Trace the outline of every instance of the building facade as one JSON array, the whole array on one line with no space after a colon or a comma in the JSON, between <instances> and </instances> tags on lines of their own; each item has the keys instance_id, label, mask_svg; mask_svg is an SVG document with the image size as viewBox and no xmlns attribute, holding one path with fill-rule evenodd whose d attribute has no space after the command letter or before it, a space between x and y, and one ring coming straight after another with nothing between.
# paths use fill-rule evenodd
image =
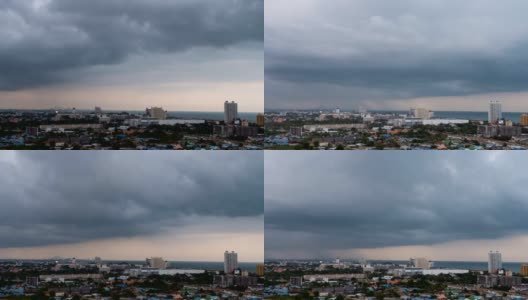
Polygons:
<instances>
[{"instance_id":1,"label":"building facade","mask_svg":"<svg viewBox=\"0 0 528 300\"><path fill-rule=\"evenodd\" d=\"M163 120L167 119L167 112L160 107L153 107L149 109L147 107L146 112L146 114L151 118L157 119L159 120Z\"/></svg>"},{"instance_id":2,"label":"building facade","mask_svg":"<svg viewBox=\"0 0 528 300\"><path fill-rule=\"evenodd\" d=\"M224 272L227 274L232 274L238 267L238 256L236 252L232 251L230 252L226 250L224 253Z\"/></svg>"},{"instance_id":3,"label":"building facade","mask_svg":"<svg viewBox=\"0 0 528 300\"><path fill-rule=\"evenodd\" d=\"M147 265L151 268L160 269L164 269L166 268L168 263L161 257L152 257L147 259L146 258Z\"/></svg>"},{"instance_id":4,"label":"building facade","mask_svg":"<svg viewBox=\"0 0 528 300\"><path fill-rule=\"evenodd\" d=\"M233 101L231 102L225 101L224 106L224 122L227 124L232 124L238 117L238 105L237 103Z\"/></svg>"},{"instance_id":5,"label":"building facade","mask_svg":"<svg viewBox=\"0 0 528 300\"><path fill-rule=\"evenodd\" d=\"M495 252L490 251L488 255L488 272L491 274L496 274L500 268L501 270L502 268L502 257L501 253L497 251Z\"/></svg>"},{"instance_id":6,"label":"building facade","mask_svg":"<svg viewBox=\"0 0 528 300\"><path fill-rule=\"evenodd\" d=\"M498 124L499 120L503 119L502 118L502 105L500 101L493 100L489 102L488 121L491 124Z\"/></svg>"}]
</instances>

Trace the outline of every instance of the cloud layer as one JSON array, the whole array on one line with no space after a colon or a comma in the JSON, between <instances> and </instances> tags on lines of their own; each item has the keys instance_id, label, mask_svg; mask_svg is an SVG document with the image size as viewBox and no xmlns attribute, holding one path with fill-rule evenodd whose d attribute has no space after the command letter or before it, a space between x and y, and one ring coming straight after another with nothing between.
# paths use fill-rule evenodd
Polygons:
<instances>
[{"instance_id":1,"label":"cloud layer","mask_svg":"<svg viewBox=\"0 0 528 300\"><path fill-rule=\"evenodd\" d=\"M253 229L262 231L263 197L263 153L193 153L176 155L162 152L138 154L129 152L56 154L52 152L3 152L0 156L0 167L3 171L0 178L0 248L49 245L84 242L94 240L163 235L176 230L185 231L185 227L206 228L207 234L212 233L209 224L222 224L222 220L245 219L244 224L254 224ZM233 221L225 221L232 226Z\"/></svg>"},{"instance_id":2,"label":"cloud layer","mask_svg":"<svg viewBox=\"0 0 528 300\"><path fill-rule=\"evenodd\" d=\"M293 258L318 257L328 257L335 253L354 253L354 249L377 248L405 246L425 246L451 242L473 240L494 240L528 233L528 227L523 220L528 211L527 190L523 187L528 177L519 167L528 162L524 155L495 153L401 153L354 153L331 154L307 152L293 155L286 152L266 153L265 175L265 253L268 258L286 257Z\"/></svg>"},{"instance_id":3,"label":"cloud layer","mask_svg":"<svg viewBox=\"0 0 528 300\"><path fill-rule=\"evenodd\" d=\"M91 1L39 0L25 1L8 0L0 2L0 71L0 90L17 90L73 81L80 70L95 66L121 64L133 55L148 56L154 54L179 53L196 47L218 49L233 47L255 48L263 41L263 0L221 0L217 1L205 0L181 0L177 1L157 0L148 1L132 0L99 0ZM143 72L137 68L134 72Z\"/></svg>"},{"instance_id":4,"label":"cloud layer","mask_svg":"<svg viewBox=\"0 0 528 300\"><path fill-rule=\"evenodd\" d=\"M339 106L349 108L364 106L375 108L397 108L399 99L432 98L439 96L463 96L479 94L528 91L524 78L528 75L525 67L528 63L525 53L528 49L528 27L521 12L528 9L528 4L522 1L514 0L498 3L494 1L431 1L407 0L395 2L384 0L374 1L364 0L354 1L338 0L329 5L322 0L288 1L270 0L265 7L265 40L266 108L307 108Z\"/></svg>"}]
</instances>

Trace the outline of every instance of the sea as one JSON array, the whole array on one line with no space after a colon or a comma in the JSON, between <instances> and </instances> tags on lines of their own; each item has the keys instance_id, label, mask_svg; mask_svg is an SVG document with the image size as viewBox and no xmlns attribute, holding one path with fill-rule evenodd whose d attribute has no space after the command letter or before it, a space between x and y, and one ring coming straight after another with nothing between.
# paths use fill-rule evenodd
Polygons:
<instances>
[{"instance_id":1,"label":"sea","mask_svg":"<svg viewBox=\"0 0 528 300\"><path fill-rule=\"evenodd\" d=\"M168 268L175 269L194 269L215 271L217 270L219 271L224 269L224 262L201 262L179 261L169 261ZM251 271L255 271L258 263L246 262L239 262L238 264L240 269L245 270ZM117 263L121 262L125 262L133 264L144 264L146 261L105 261L106 263L110 262Z\"/></svg>"},{"instance_id":2,"label":"sea","mask_svg":"<svg viewBox=\"0 0 528 300\"><path fill-rule=\"evenodd\" d=\"M487 270L488 266L488 262L463 261L433 261L433 268L454 269L461 269L468 270L481 271ZM503 268L515 272L519 273L521 268L522 263L518 262L503 262ZM407 264L409 261L390 261L382 260L384 261L378 260L380 261L369 261L370 264L379 263Z\"/></svg>"},{"instance_id":3,"label":"sea","mask_svg":"<svg viewBox=\"0 0 528 300\"><path fill-rule=\"evenodd\" d=\"M169 111L168 113L169 117L181 119L195 119L216 120L224 120L224 112L177 112ZM256 117L258 113L248 112L238 112L238 118L247 120L251 122L256 122Z\"/></svg>"},{"instance_id":4,"label":"sea","mask_svg":"<svg viewBox=\"0 0 528 300\"><path fill-rule=\"evenodd\" d=\"M449 119L458 119L477 120L488 121L488 112L466 111L434 111L434 118ZM519 123L520 121L521 112L503 112L502 114L504 119L508 120L512 120L514 122ZM408 111L371 111L377 113L387 113L404 114L408 113Z\"/></svg>"}]
</instances>

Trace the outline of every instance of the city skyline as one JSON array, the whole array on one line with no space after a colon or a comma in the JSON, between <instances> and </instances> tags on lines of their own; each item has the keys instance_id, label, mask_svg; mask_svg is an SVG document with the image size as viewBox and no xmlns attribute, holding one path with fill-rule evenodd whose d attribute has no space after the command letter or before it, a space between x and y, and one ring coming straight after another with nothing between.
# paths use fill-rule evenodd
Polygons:
<instances>
[{"instance_id":1,"label":"city skyline","mask_svg":"<svg viewBox=\"0 0 528 300\"><path fill-rule=\"evenodd\" d=\"M428 107L432 110L445 111L486 111L488 101L498 99L513 112L524 112L528 110L524 100L528 95L528 88L524 81L526 74L520 67L526 62L523 54L528 43L528 31L522 13L527 7L523 1L510 1L506 4L492 1L467 1L463 3L452 1L433 1L425 5L421 1L407 0L394 3L387 1L334 1L331 6L320 0L278 2L272 0L265 6L265 74L266 110L283 109L314 109L339 107L345 110L363 108L371 110L405 110L411 107Z\"/></svg>"},{"instance_id":2,"label":"city skyline","mask_svg":"<svg viewBox=\"0 0 528 300\"><path fill-rule=\"evenodd\" d=\"M223 99L237 99L243 111L254 112L263 111L263 0L242 1L228 0L169 1L163 0L153 2L116 0L83 2L58 0L32 0L28 1L8 1L0 4L1 27L0 34L5 44L0 51L0 65L4 71L0 76L0 109L45 109L56 106L69 108L88 109L99 106L109 110L140 110L152 106L162 106L172 111L221 111Z\"/></svg>"},{"instance_id":3,"label":"city skyline","mask_svg":"<svg viewBox=\"0 0 528 300\"><path fill-rule=\"evenodd\" d=\"M240 253L240 261L257 262L263 260L263 152L248 152L232 154L228 152L204 152L172 154L168 152L141 153L117 151L113 152L73 152L65 153L4 151L0 157L0 166L5 172L0 177L0 200L3 208L0 212L0 259L43 259L57 256L84 258L101 257L106 260L143 260L147 257L159 256L173 261L222 261L222 255L227 247Z\"/></svg>"},{"instance_id":4,"label":"city skyline","mask_svg":"<svg viewBox=\"0 0 528 300\"><path fill-rule=\"evenodd\" d=\"M343 152L327 154L323 152L303 152L293 155L288 152L268 152L265 164L265 254L267 259L306 259L321 258L407 260L411 257L427 257L434 261L486 261L490 249L500 251L505 261L514 262L528 261L528 257L521 249L528 244L528 233L520 220L527 209L525 202L526 194L522 187L526 176L518 167L527 161L524 157L515 153L487 152L426 153L392 152L388 154L377 152L347 154Z\"/></svg>"}]
</instances>

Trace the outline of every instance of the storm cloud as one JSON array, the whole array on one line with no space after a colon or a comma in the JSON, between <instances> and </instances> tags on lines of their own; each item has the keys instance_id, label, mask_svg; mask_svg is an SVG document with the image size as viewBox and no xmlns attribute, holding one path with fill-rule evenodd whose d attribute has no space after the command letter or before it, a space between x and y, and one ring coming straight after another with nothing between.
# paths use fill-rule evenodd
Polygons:
<instances>
[{"instance_id":1,"label":"storm cloud","mask_svg":"<svg viewBox=\"0 0 528 300\"><path fill-rule=\"evenodd\" d=\"M206 234L213 233L207 225L212 222L221 228L222 220L232 230L238 219L248 231L262 232L263 198L263 153L246 153L234 155L227 153L181 153L177 155L162 152L137 154L129 152L107 152L56 154L52 152L15 152L2 152L0 159L0 248L56 245L106 239L132 238L161 235L180 230L187 233L185 229L208 228Z\"/></svg>"},{"instance_id":2,"label":"storm cloud","mask_svg":"<svg viewBox=\"0 0 528 300\"><path fill-rule=\"evenodd\" d=\"M432 246L445 243L481 240L495 240L528 235L528 227L523 217L528 213L528 192L524 186L528 176L518 167L527 163L528 159L523 154L493 152L489 153L408 153L404 152L384 153L341 153L333 154L308 152L297 154L274 152L266 154L265 167L265 253L267 258L327 258L338 253L353 255L362 249L408 246Z\"/></svg>"},{"instance_id":3,"label":"storm cloud","mask_svg":"<svg viewBox=\"0 0 528 300\"><path fill-rule=\"evenodd\" d=\"M132 56L143 56L179 53L196 48L219 49L236 48L253 49L262 52L263 30L263 0L181 0L177 1L157 0L148 1L138 0L106 0L84 1L54 0L7 0L0 3L0 90L19 90L78 80L79 73L84 69L95 66L118 65L125 62ZM211 50L202 60L210 60L217 55ZM143 72L137 68L134 72Z\"/></svg>"},{"instance_id":4,"label":"storm cloud","mask_svg":"<svg viewBox=\"0 0 528 300\"><path fill-rule=\"evenodd\" d=\"M528 4L523 1L514 0L498 3L494 1L431 1L407 0L395 2L386 0L332 1L331 5L322 0L288 1L270 0L265 7L265 46L266 108L311 108L340 106L346 108L409 108L404 105L406 99L466 96L501 93L524 92L528 90L525 79L528 75L526 53L528 49L528 27L522 12L528 9ZM456 101L452 99L451 108L457 109Z\"/></svg>"}]
</instances>

